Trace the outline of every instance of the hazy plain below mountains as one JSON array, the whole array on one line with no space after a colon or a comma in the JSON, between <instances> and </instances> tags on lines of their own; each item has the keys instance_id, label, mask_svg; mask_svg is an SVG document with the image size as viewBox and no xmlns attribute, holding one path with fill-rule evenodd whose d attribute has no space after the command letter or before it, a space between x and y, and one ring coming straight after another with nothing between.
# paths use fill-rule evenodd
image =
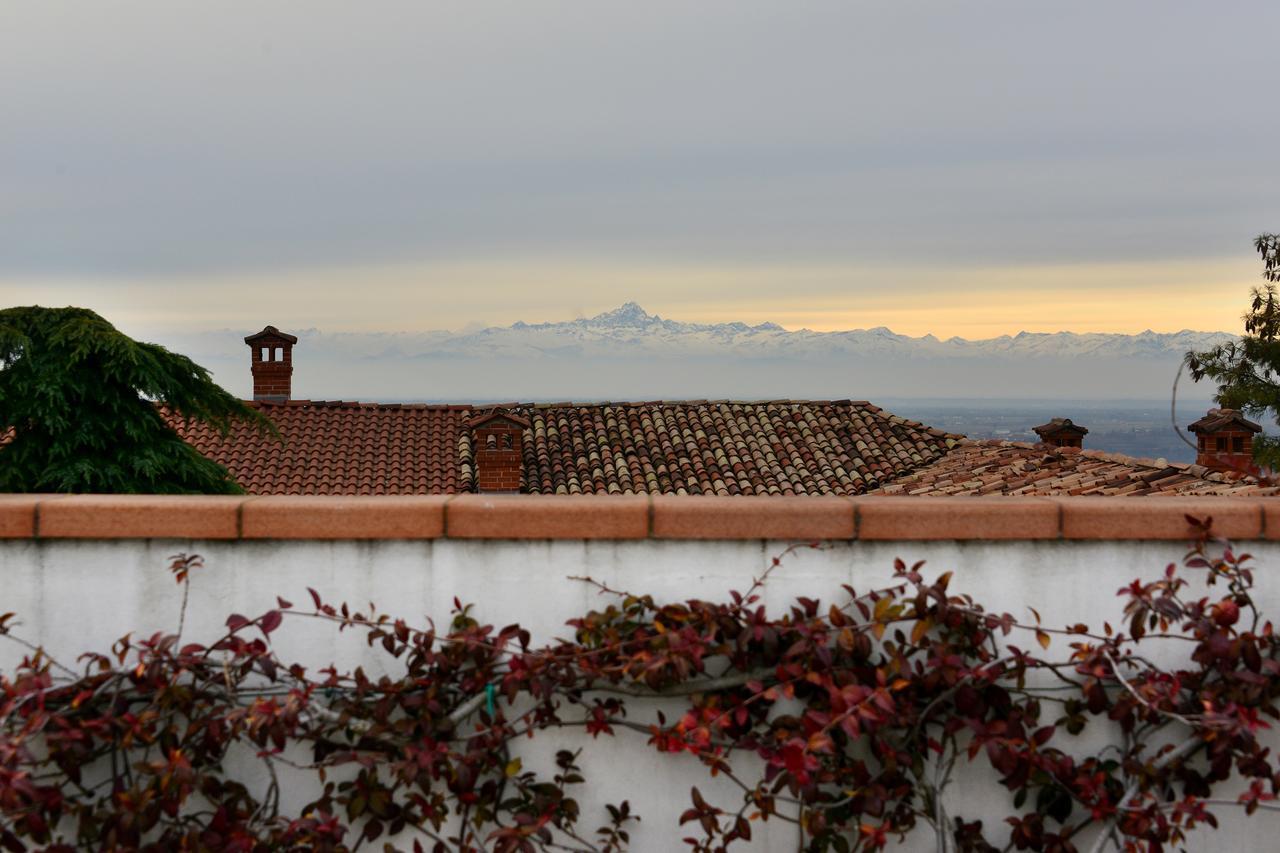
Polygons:
<instances>
[{"instance_id":1,"label":"hazy plain below mountains","mask_svg":"<svg viewBox=\"0 0 1280 853\"><path fill-rule=\"evenodd\" d=\"M789 330L772 323L686 323L649 314L633 302L590 318L462 331L359 333L290 328L285 317L262 318L300 337L294 355L294 393L299 398L422 401L709 399L841 399L937 398L1149 401L1167 398L1183 353L1233 339L1229 333L1191 331L1127 334L1024 333L981 340L905 336L883 327L829 332ZM223 386L242 395L250 391L247 349L240 337L256 329L214 331L162 342L210 368ZM1182 380L1182 394L1203 401L1212 390Z\"/></svg>"}]
</instances>

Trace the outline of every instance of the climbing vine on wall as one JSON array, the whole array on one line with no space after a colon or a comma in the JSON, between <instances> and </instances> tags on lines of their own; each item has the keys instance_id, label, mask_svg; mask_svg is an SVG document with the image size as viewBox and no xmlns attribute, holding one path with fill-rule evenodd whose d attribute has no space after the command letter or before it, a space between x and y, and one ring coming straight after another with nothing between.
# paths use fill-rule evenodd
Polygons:
<instances>
[{"instance_id":1,"label":"climbing vine on wall","mask_svg":"<svg viewBox=\"0 0 1280 853\"><path fill-rule=\"evenodd\" d=\"M636 737L661 754L690 754L738 791L726 800L692 788L679 826L644 828L694 851L721 851L750 840L764 822L790 824L797 850L840 851L883 849L912 832L931 832L943 851L1164 849L1226 809L1273 810L1280 769L1258 736L1278 714L1280 642L1254 603L1251 560L1192 519L1200 533L1182 563L1120 590L1115 624L1053 626L985 609L947 573L930 578L922 565L897 564L894 584L874 591L846 588L834 603L799 597L784 613L767 612L760 595L769 573L722 601L664 602L597 583L602 606L572 621L573 640L536 646L524 628L487 626L458 601L448 628L416 626L382 613L328 602L312 589L305 607L283 600L259 616L230 615L223 636L197 641L178 632L120 639L110 651L59 662L21 638L13 613L0 617L0 632L25 647L20 665L0 677L0 843L7 849L129 848L256 851L303 847L317 850L622 851L640 819L625 800L585 815L576 798L585 784L577 753L561 751L547 774L525 769L511 746L548 729L581 729L583 749L609 748L604 739ZM299 619L358 633L391 675L304 667L279 657L271 640ZM993 767L1008 794L1007 818L999 825L948 812L945 793L970 762ZM314 800L292 814L281 806L281 787L309 779ZM184 591L202 559L179 554L170 567ZM1100 726L1113 746L1091 753L1073 736Z\"/></svg>"}]
</instances>

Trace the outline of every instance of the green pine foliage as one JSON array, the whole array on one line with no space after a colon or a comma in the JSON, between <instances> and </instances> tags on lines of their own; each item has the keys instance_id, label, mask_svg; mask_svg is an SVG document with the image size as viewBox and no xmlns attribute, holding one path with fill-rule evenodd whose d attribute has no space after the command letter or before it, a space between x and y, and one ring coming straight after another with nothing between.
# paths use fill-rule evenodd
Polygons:
<instances>
[{"instance_id":1,"label":"green pine foliage","mask_svg":"<svg viewBox=\"0 0 1280 853\"><path fill-rule=\"evenodd\" d=\"M1257 236L1254 246L1264 261L1263 275L1269 283L1253 289L1250 310L1244 315L1245 333L1239 340L1220 345L1204 352L1187 353L1186 363L1195 382L1207 378L1218 384L1215 400L1223 407L1237 409L1252 417L1268 417L1280 425L1280 303L1275 282L1280 282L1280 234ZM1280 438L1259 436L1254 441L1254 459L1274 470L1280 470Z\"/></svg>"},{"instance_id":2,"label":"green pine foliage","mask_svg":"<svg viewBox=\"0 0 1280 853\"><path fill-rule=\"evenodd\" d=\"M182 417L207 423L225 434L238 419L271 429L265 418L214 383L203 367L158 345L132 340L90 309L29 307L0 309L0 433L8 431L9 441L0 448L0 492L148 493L155 494L242 494L226 469L186 444L159 414L157 403Z\"/></svg>"}]
</instances>

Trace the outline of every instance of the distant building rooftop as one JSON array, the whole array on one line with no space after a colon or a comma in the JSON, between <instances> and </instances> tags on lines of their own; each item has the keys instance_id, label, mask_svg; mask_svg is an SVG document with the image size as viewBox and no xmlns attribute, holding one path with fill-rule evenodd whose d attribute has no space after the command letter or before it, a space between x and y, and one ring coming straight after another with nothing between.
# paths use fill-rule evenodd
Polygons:
<instances>
[{"instance_id":1,"label":"distant building rooftop","mask_svg":"<svg viewBox=\"0 0 1280 853\"><path fill-rule=\"evenodd\" d=\"M1264 495L1278 494L1278 488L1261 484L1257 477L1231 471L1217 471L1198 464L1172 463L1098 451L997 440L964 440L943 457L870 492L874 494L935 496L952 495L1014 495L1037 496L1097 495L1157 496Z\"/></svg>"}]
</instances>

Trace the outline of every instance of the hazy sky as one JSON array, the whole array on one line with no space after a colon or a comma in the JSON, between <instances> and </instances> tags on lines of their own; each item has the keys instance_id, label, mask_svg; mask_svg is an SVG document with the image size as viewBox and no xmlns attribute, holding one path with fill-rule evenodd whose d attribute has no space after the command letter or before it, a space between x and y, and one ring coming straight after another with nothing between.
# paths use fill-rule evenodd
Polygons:
<instances>
[{"instance_id":1,"label":"hazy sky","mask_svg":"<svg viewBox=\"0 0 1280 853\"><path fill-rule=\"evenodd\" d=\"M1276 171L1279 2L1253 2L752 2L748 0L514 2L233 2L0 0L0 303L87 304L129 330L208 328L424 329L572 318L635 300L651 311L685 320L764 320L823 329L887 325L903 333L980 337L1021 330L1238 329L1248 287L1259 280L1250 238L1280 227Z\"/></svg>"}]
</instances>

